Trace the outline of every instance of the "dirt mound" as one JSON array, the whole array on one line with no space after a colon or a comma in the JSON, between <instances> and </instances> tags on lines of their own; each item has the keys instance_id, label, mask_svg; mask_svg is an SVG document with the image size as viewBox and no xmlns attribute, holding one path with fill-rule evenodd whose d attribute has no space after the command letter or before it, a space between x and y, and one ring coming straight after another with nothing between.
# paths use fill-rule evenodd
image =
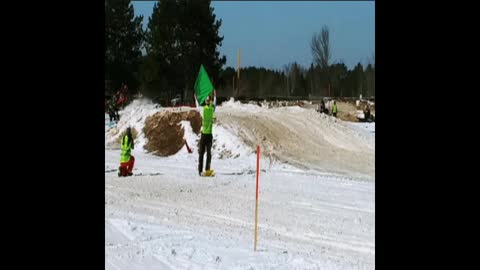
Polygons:
<instances>
[{"instance_id":1,"label":"dirt mound","mask_svg":"<svg viewBox=\"0 0 480 270\"><path fill-rule=\"evenodd\" d=\"M281 107L272 109L242 110L231 108L220 108L217 112L218 124L232 133L237 135L252 150L259 144L262 150L262 155L297 167L345 174L349 175L374 177L375 173L375 137L358 132L338 119L321 114L311 110L298 109L293 107Z\"/></svg>"},{"instance_id":2,"label":"dirt mound","mask_svg":"<svg viewBox=\"0 0 480 270\"><path fill-rule=\"evenodd\" d=\"M342 102L337 101L338 111L349 112L353 112L357 110L357 109L354 103L350 102Z\"/></svg>"},{"instance_id":3,"label":"dirt mound","mask_svg":"<svg viewBox=\"0 0 480 270\"><path fill-rule=\"evenodd\" d=\"M345 121L353 122L357 122L359 121L357 117L357 110L358 110L355 104L351 102L345 102L339 101L341 102L337 102L338 110L337 117L342 120Z\"/></svg>"},{"instance_id":4,"label":"dirt mound","mask_svg":"<svg viewBox=\"0 0 480 270\"><path fill-rule=\"evenodd\" d=\"M166 111L158 112L146 118L143 132L147 141L144 147L147 151L159 156L169 156L177 153L184 145L184 130L180 125L180 121L189 120L193 130L197 135L200 131L201 123L201 118L199 112L195 110L191 110L189 111L180 111L182 112Z\"/></svg>"},{"instance_id":5,"label":"dirt mound","mask_svg":"<svg viewBox=\"0 0 480 270\"><path fill-rule=\"evenodd\" d=\"M181 120L186 120L190 121L192 128L193 132L198 135L200 132L202 121L200 114L197 110L189 110L187 114L187 118Z\"/></svg>"},{"instance_id":6,"label":"dirt mound","mask_svg":"<svg viewBox=\"0 0 480 270\"><path fill-rule=\"evenodd\" d=\"M339 111L337 115L338 118L344 121L355 122L359 122L359 121L356 115L356 111L352 112L345 112Z\"/></svg>"}]
</instances>

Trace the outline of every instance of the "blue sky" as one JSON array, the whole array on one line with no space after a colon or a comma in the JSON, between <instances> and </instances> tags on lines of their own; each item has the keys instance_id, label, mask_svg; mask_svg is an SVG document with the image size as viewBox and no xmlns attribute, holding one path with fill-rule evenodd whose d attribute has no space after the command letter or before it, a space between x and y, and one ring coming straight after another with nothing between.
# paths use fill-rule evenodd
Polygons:
<instances>
[{"instance_id":1,"label":"blue sky","mask_svg":"<svg viewBox=\"0 0 480 270\"><path fill-rule=\"evenodd\" d=\"M334 62L343 61L351 69L360 61L364 66L375 53L375 3L371 1L354 1L348 2L332 1L213 1L212 5L217 19L221 19L220 35L225 37L219 50L222 55L226 55L227 59L226 66L237 67L237 49L241 49L241 66L254 66L275 69L282 69L284 65L295 61L304 67L308 67L313 60L309 43L313 34L320 31L323 25L327 25L330 30L330 41L332 49L332 58ZM154 1L133 1L135 14L144 16L143 25L145 29L153 9Z\"/></svg>"}]
</instances>

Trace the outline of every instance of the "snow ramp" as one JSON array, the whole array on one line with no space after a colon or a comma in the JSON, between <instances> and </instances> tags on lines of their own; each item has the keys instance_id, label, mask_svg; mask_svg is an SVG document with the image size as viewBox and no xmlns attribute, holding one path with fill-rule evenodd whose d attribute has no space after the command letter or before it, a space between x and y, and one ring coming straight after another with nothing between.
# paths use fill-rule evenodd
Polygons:
<instances>
[{"instance_id":1,"label":"snow ramp","mask_svg":"<svg viewBox=\"0 0 480 270\"><path fill-rule=\"evenodd\" d=\"M262 155L271 157L275 159L301 168L335 172L348 175L374 177L375 171L375 134L352 128L349 124L333 117L319 114L311 109L304 109L297 106L288 107L270 108L248 104L240 104L232 99L218 108L216 114L217 120L216 124L228 130L239 137L243 143L254 149L257 144L261 146Z\"/></svg>"}]
</instances>

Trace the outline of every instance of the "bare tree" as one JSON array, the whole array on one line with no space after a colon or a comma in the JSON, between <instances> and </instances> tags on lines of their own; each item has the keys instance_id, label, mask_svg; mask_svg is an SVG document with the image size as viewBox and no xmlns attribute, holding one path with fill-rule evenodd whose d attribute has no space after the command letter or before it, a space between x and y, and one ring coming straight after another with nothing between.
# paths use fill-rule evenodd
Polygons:
<instances>
[{"instance_id":1,"label":"bare tree","mask_svg":"<svg viewBox=\"0 0 480 270\"><path fill-rule=\"evenodd\" d=\"M329 29L325 24L322 28L320 33L314 33L310 44L314 61L318 65L327 73L329 91L330 93L330 88L331 82L330 73L329 68L330 70L331 51L329 39Z\"/></svg>"},{"instance_id":2,"label":"bare tree","mask_svg":"<svg viewBox=\"0 0 480 270\"><path fill-rule=\"evenodd\" d=\"M314 33L311 42L311 46L314 62L319 65L323 69L328 69L330 63L331 57L331 53L329 39L329 31L328 27L324 25L322 28L320 33Z\"/></svg>"}]
</instances>

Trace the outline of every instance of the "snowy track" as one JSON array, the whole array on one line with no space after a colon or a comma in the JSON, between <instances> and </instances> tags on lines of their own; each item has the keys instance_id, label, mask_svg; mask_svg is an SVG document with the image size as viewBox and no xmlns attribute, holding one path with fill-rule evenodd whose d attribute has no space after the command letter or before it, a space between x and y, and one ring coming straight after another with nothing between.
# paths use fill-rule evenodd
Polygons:
<instances>
[{"instance_id":1,"label":"snowy track","mask_svg":"<svg viewBox=\"0 0 480 270\"><path fill-rule=\"evenodd\" d=\"M347 180L337 176L310 176L288 172L270 173L262 173L260 180L259 227L258 253L253 252L253 231L255 196L255 175L226 176L211 178L203 178L192 175L149 176L121 178L112 175L106 176L106 221L106 268L115 269L114 265L123 265L123 269L135 269L134 264L140 269L202 269L208 268L229 269L279 269L374 269L374 188L371 183Z\"/></svg>"},{"instance_id":2,"label":"snowy track","mask_svg":"<svg viewBox=\"0 0 480 270\"><path fill-rule=\"evenodd\" d=\"M304 161L310 169L295 167L278 161L272 163L270 158L262 152L260 182L259 225L257 252L253 252L255 195L255 156L246 141L243 146L244 137L229 137L237 131L229 127L235 117L239 117L232 109L228 113L222 108L218 113L217 139L212 165L218 175L213 178L198 177L196 170L198 153L188 154L185 148L172 157L158 157L145 153L139 146L133 151L136 161L134 173L144 175L122 178L117 177L119 150L111 147L105 149L105 269L375 269L375 202L374 167L372 177L369 171L348 171L348 166L327 170L320 169L328 163L319 164L308 157ZM370 155L375 143L371 126L353 126L341 124L341 127L332 128L332 135L337 129L345 129L344 134L353 134L357 139L343 145L354 153ZM226 149L238 158L219 158L220 153ZM307 124L300 119L290 115L285 117L301 125ZM295 161L295 155L278 154L278 158L287 157ZM194 139L191 133L187 131L187 138ZM344 169L348 173L334 172L339 169ZM340 136L335 144L343 144ZM306 143L310 146L324 142ZM274 121L276 115L269 115ZM263 119L267 116L256 114ZM271 147L264 143L265 148Z\"/></svg>"}]
</instances>

